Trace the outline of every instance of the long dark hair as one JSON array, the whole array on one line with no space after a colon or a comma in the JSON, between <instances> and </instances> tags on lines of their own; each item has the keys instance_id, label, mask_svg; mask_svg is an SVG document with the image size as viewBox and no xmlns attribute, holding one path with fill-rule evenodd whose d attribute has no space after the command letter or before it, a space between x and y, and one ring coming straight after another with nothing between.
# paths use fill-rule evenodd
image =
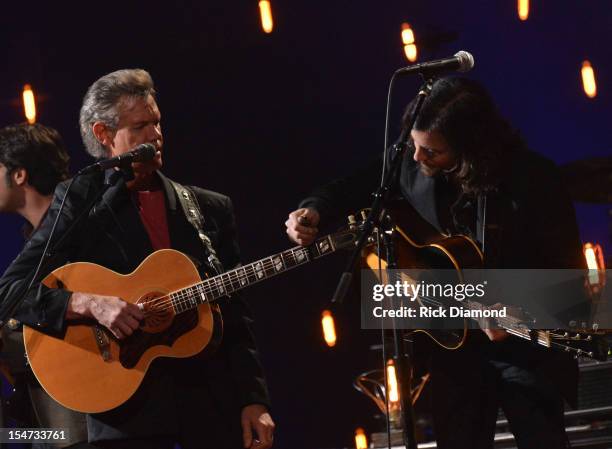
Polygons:
<instances>
[{"instance_id":1,"label":"long dark hair","mask_svg":"<svg viewBox=\"0 0 612 449\"><path fill-rule=\"evenodd\" d=\"M495 189L503 174L504 162L509 151L526 148L520 136L501 115L485 88L478 82L464 78L456 78L443 78L435 81L432 91L424 100L421 111L414 126L416 130L428 132L437 131L444 137L452 150L457 153L459 162L453 172L461 186L463 192L474 195ZM414 105L414 100L406 110L403 122L405 126Z\"/></svg>"}]
</instances>

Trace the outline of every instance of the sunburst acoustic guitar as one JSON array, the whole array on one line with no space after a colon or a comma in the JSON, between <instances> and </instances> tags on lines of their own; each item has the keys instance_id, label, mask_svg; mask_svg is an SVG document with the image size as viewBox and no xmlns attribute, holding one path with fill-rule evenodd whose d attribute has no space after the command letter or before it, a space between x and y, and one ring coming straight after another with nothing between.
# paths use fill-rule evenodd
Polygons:
<instances>
[{"instance_id":1,"label":"sunburst acoustic guitar","mask_svg":"<svg viewBox=\"0 0 612 449\"><path fill-rule=\"evenodd\" d=\"M395 251L398 267L409 269L443 269L456 271L455 282L461 282L463 269L479 269L483 264L483 255L478 245L467 236L459 235L448 236L440 233L420 216L413 207L405 202L394 204L387 212L393 223L393 229L396 235L395 242ZM497 326L515 336L541 346L564 351L579 356L604 361L608 358L609 347L605 336L610 332L603 330L596 331L580 329L532 329L519 317L509 317L496 320ZM468 319L453 321L458 325L456 329L416 329L410 332L424 333L438 345L449 350L457 349L462 346L467 336L469 325ZM365 249L364 265L375 271L377 278L381 269L385 269L387 265L383 257L379 258L375 246L370 246ZM451 303L441 304L437 298L422 296L417 300L420 305L444 305L448 307ZM474 310L487 308L487 305L472 300L465 300L461 302L462 307Z\"/></svg>"}]
</instances>

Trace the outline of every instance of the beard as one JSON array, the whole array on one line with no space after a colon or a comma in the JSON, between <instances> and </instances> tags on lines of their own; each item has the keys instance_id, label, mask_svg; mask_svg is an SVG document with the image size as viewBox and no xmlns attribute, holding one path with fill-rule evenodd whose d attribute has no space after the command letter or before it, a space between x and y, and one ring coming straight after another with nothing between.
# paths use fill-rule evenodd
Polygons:
<instances>
[{"instance_id":1,"label":"beard","mask_svg":"<svg viewBox=\"0 0 612 449\"><path fill-rule=\"evenodd\" d=\"M425 164L421 163L419 163L419 171L425 176L429 177L433 177L437 175L441 170L440 168L426 166Z\"/></svg>"}]
</instances>

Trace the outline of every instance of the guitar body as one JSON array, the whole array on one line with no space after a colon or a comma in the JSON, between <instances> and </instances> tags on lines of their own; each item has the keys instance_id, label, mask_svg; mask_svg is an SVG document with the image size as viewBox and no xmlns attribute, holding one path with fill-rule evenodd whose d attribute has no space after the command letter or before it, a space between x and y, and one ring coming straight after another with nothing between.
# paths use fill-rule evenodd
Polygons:
<instances>
[{"instance_id":1,"label":"guitar body","mask_svg":"<svg viewBox=\"0 0 612 449\"><path fill-rule=\"evenodd\" d=\"M63 338L52 337L24 325L24 341L29 362L36 377L50 396L65 407L82 412L97 413L113 409L129 399L139 387L152 361L158 357L186 358L197 354L207 347L213 347L220 339L222 327L220 313L217 304L201 304L192 310L178 314L169 306L167 294L201 281L198 271L189 258L178 251L167 249L156 252L147 257L133 273L122 275L93 263L79 262L66 265L48 275L43 282L47 287L119 297L130 303L143 303L145 318L141 327L131 336L119 342L105 327L88 320L70 322Z\"/></svg>"},{"instance_id":2,"label":"guitar body","mask_svg":"<svg viewBox=\"0 0 612 449\"><path fill-rule=\"evenodd\" d=\"M431 224L424 220L412 206L406 201L394 203L388 211L393 221L396 237L395 255L399 269L438 269L455 270L457 275L454 281L460 282L462 278L461 269L482 268L483 260L483 255L477 244L469 238L462 235L446 236L437 231ZM461 320L464 328L439 330L433 329L421 329L412 331L426 334L439 345L449 350L458 349L463 343L467 335L467 324L466 320ZM387 265L385 260L379 260L375 247L370 247L366 249L364 262L367 267L373 270L379 270L379 265L383 270Z\"/></svg>"}]
</instances>

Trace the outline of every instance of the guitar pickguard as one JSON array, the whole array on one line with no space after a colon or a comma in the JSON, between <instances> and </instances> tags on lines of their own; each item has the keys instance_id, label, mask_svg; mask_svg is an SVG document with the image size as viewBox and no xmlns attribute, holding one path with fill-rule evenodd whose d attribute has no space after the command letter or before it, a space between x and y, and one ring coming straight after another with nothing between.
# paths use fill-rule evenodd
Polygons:
<instances>
[{"instance_id":1,"label":"guitar pickguard","mask_svg":"<svg viewBox=\"0 0 612 449\"><path fill-rule=\"evenodd\" d=\"M125 368L134 368L146 350L156 345L172 346L175 341L181 336L196 327L198 323L198 310L194 309L177 315L172 315L172 320L169 326L166 326L161 329L164 332L148 332L142 329L138 329L128 338L120 342L120 353L119 357L121 365Z\"/></svg>"}]
</instances>

